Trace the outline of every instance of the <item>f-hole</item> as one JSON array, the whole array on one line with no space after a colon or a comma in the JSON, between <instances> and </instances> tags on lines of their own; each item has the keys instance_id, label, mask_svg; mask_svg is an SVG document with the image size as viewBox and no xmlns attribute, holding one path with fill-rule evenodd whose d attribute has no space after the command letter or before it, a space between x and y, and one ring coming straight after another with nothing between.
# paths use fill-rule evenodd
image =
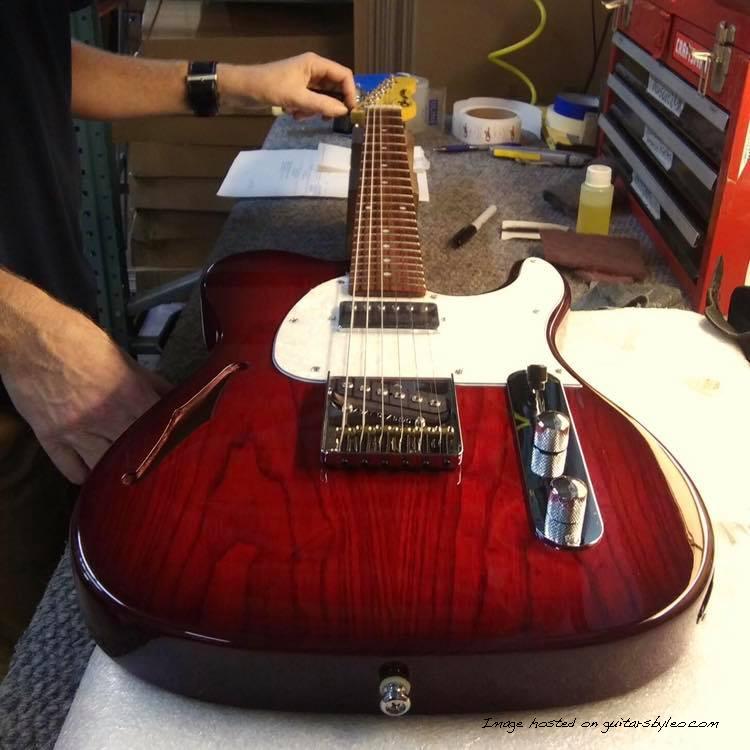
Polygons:
<instances>
[{"instance_id":1,"label":"f-hole","mask_svg":"<svg viewBox=\"0 0 750 750\"><path fill-rule=\"evenodd\" d=\"M170 454L176 447L196 430L212 418L221 395L231 376L238 371L248 368L245 362L230 364L224 368L182 405L175 409L159 438L136 469L124 473L121 478L122 483L129 486L140 480L149 470L156 466Z\"/></svg>"}]
</instances>

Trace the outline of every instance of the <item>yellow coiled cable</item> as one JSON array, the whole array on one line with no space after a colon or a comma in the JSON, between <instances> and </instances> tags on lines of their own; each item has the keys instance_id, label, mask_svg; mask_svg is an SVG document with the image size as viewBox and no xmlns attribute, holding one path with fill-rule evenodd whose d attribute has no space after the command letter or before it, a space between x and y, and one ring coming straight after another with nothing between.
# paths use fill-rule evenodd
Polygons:
<instances>
[{"instance_id":1,"label":"yellow coiled cable","mask_svg":"<svg viewBox=\"0 0 750 750\"><path fill-rule=\"evenodd\" d=\"M527 46L535 41L541 34L546 26L547 16L546 8L541 0L532 0L538 8L540 15L540 20L536 29L528 36L518 42L501 49L491 52L488 56L488 60L515 75L526 84L529 89L531 96L530 104L536 104L537 100L537 91L531 79L517 67L501 59L500 58L517 51Z\"/></svg>"}]
</instances>

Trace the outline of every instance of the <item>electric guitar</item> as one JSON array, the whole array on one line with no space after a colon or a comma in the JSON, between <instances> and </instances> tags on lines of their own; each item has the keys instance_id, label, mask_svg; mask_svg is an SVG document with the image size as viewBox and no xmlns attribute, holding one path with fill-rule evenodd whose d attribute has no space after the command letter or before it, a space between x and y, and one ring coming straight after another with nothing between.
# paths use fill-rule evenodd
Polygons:
<instances>
[{"instance_id":1,"label":"electric guitar","mask_svg":"<svg viewBox=\"0 0 750 750\"><path fill-rule=\"evenodd\" d=\"M708 600L713 569L713 537L709 519L694 486L667 450L636 422L577 378L555 349L554 334L569 306L569 289L554 268L541 259L527 259L509 285L485 295L461 297L430 293L426 286L403 115L411 105L408 79L382 83L358 108L349 209L350 268L289 253L257 252L233 256L211 266L202 280L203 330L211 355L204 367L145 414L111 447L83 487L72 524L73 564L83 610L99 646L131 672L170 690L213 701L266 708L364 712L471 712L577 703L632 689L664 671L677 658Z\"/></svg>"}]
</instances>

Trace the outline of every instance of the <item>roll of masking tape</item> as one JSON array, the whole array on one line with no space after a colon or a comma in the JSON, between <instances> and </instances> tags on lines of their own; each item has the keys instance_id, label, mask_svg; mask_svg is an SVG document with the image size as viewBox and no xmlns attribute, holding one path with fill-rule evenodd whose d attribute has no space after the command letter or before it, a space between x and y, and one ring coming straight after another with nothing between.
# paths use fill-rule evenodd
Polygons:
<instances>
[{"instance_id":1,"label":"roll of masking tape","mask_svg":"<svg viewBox=\"0 0 750 750\"><path fill-rule=\"evenodd\" d=\"M455 102L453 107L452 132L455 137L469 145L482 145L512 143L520 143L522 134L522 121L520 115L511 108L514 103L489 97L477 97Z\"/></svg>"},{"instance_id":2,"label":"roll of masking tape","mask_svg":"<svg viewBox=\"0 0 750 750\"><path fill-rule=\"evenodd\" d=\"M407 122L407 128L413 132L419 132L423 130L427 127L427 115L429 92L429 80L424 77L415 75L411 73L403 73L402 75L408 75L415 79L417 84L414 99L417 110L416 116Z\"/></svg>"},{"instance_id":3,"label":"roll of masking tape","mask_svg":"<svg viewBox=\"0 0 750 750\"><path fill-rule=\"evenodd\" d=\"M583 119L576 119L559 114L553 107L548 107L545 114L545 123L548 135L553 136L555 142L565 145L594 145L596 130L596 113L588 113Z\"/></svg>"}]
</instances>

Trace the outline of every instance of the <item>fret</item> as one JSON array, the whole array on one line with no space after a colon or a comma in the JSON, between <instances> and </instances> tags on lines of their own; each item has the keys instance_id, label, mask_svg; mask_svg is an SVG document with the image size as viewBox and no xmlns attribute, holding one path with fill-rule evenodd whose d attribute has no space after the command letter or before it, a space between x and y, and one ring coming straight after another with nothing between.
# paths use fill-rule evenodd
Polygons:
<instances>
[{"instance_id":1,"label":"fret","mask_svg":"<svg viewBox=\"0 0 750 750\"><path fill-rule=\"evenodd\" d=\"M385 215L381 214L373 215L371 219L363 218L363 221L355 220L354 224L355 232L363 233L361 232L391 234L395 233L385 230L396 230L407 235L411 232L417 238L417 224L416 217L405 214L393 214Z\"/></svg>"},{"instance_id":2,"label":"fret","mask_svg":"<svg viewBox=\"0 0 750 750\"><path fill-rule=\"evenodd\" d=\"M352 278L365 279L370 278L373 283L379 281L381 274L387 278L396 276L412 278L424 278L424 273L422 269L418 267L408 267L389 271L389 267L383 266L379 266L375 268L357 268L352 274Z\"/></svg>"},{"instance_id":3,"label":"fret","mask_svg":"<svg viewBox=\"0 0 750 750\"><path fill-rule=\"evenodd\" d=\"M416 232L417 226L417 221L416 212L407 210L390 209L367 212L361 217L357 217L354 224L357 226L361 225L367 227L390 227L390 223L395 223L395 227L406 228L413 227Z\"/></svg>"},{"instance_id":4,"label":"fret","mask_svg":"<svg viewBox=\"0 0 750 750\"><path fill-rule=\"evenodd\" d=\"M419 263L411 262L407 263L395 262L384 263L379 261L373 261L369 263L365 262L360 262L354 265L353 269L357 274L369 272L370 273L379 273L382 271L399 272L403 270L406 273L416 273L423 274L423 268Z\"/></svg>"},{"instance_id":5,"label":"fret","mask_svg":"<svg viewBox=\"0 0 750 750\"><path fill-rule=\"evenodd\" d=\"M415 273L400 273L380 276L382 275L366 274L358 274L350 276L350 283L356 282L356 287L359 293L369 290L371 296L381 289L386 287L395 288L393 284L398 285L407 284L411 286L417 286L424 283L424 275Z\"/></svg>"},{"instance_id":6,"label":"fret","mask_svg":"<svg viewBox=\"0 0 750 750\"><path fill-rule=\"evenodd\" d=\"M413 193L409 186L388 186L387 189L370 190L366 192L359 192L363 203L370 203L374 201L380 201L386 197L402 203L409 203L414 206Z\"/></svg>"},{"instance_id":7,"label":"fret","mask_svg":"<svg viewBox=\"0 0 750 750\"><path fill-rule=\"evenodd\" d=\"M372 250L373 255L377 254L380 257L385 257L393 260L405 258L406 259L420 261L421 259L421 253L407 250L402 250L395 248L382 248L382 246ZM358 255L360 259L368 252L368 248L365 246L358 249Z\"/></svg>"},{"instance_id":8,"label":"fret","mask_svg":"<svg viewBox=\"0 0 750 750\"><path fill-rule=\"evenodd\" d=\"M416 221L416 207L400 201L394 202L379 201L376 197L373 200L361 207L361 214L356 218L369 221L374 217L387 215L386 218L407 219L412 221ZM399 206L404 206L403 210Z\"/></svg>"},{"instance_id":9,"label":"fret","mask_svg":"<svg viewBox=\"0 0 750 750\"><path fill-rule=\"evenodd\" d=\"M352 240L352 245L351 250L356 249L360 246L365 247L370 246L376 241L382 243L386 249L389 247L396 247L400 242L415 245L419 243L418 235L416 229L404 226L397 228L402 231L395 233L383 230L381 231L371 230L366 227L362 228L358 228ZM413 231L409 233L410 228Z\"/></svg>"},{"instance_id":10,"label":"fret","mask_svg":"<svg viewBox=\"0 0 750 750\"><path fill-rule=\"evenodd\" d=\"M354 248L357 252L355 254L361 257L369 251L382 253L386 256L392 258L408 257L411 258L421 258L422 254L417 247L406 247L402 248L393 246L384 246L383 243L374 242L370 243L366 242L360 242L358 246Z\"/></svg>"},{"instance_id":11,"label":"fret","mask_svg":"<svg viewBox=\"0 0 750 750\"><path fill-rule=\"evenodd\" d=\"M368 163L361 166L361 176L371 175L376 172L379 174L383 172L395 172L406 175L411 179L411 172L407 166L395 165L394 166L393 161L378 163L373 160Z\"/></svg>"},{"instance_id":12,"label":"fret","mask_svg":"<svg viewBox=\"0 0 750 750\"><path fill-rule=\"evenodd\" d=\"M392 197L384 194L380 196L374 195L368 196L367 200L362 201L361 209L367 212L378 213L387 210L391 210L400 211L408 208L412 213L416 211L416 207L413 202L400 198L392 199ZM402 205L405 209L401 209Z\"/></svg>"}]
</instances>

